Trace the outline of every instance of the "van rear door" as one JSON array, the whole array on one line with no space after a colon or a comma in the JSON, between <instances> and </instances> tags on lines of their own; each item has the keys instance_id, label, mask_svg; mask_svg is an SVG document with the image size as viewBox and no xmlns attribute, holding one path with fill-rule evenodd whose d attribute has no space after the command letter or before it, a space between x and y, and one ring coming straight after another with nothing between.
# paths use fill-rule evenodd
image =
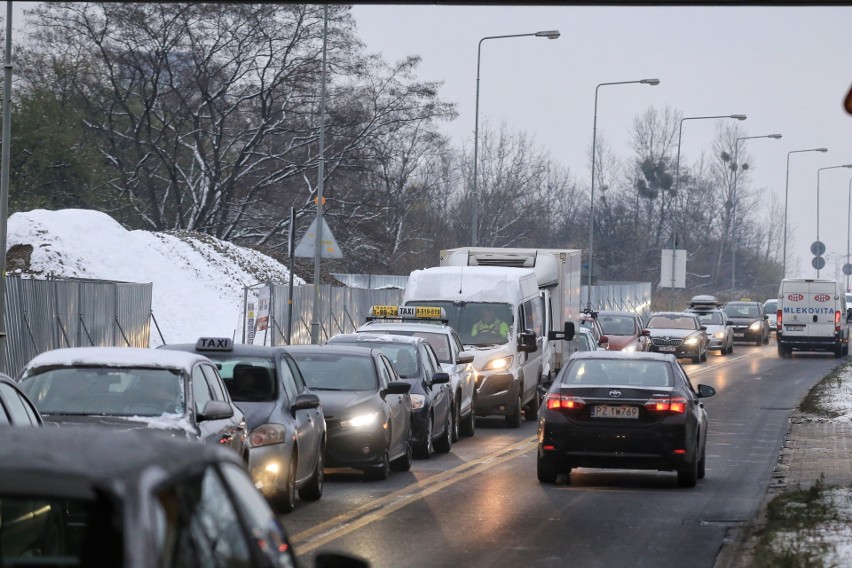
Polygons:
<instances>
[{"instance_id":1,"label":"van rear door","mask_svg":"<svg viewBox=\"0 0 852 568\"><path fill-rule=\"evenodd\" d=\"M783 333L790 338L800 338L833 337L835 332L835 313L837 301L837 295L836 282L822 282L804 281L791 283L784 288L781 303L783 310L782 317Z\"/></svg>"}]
</instances>

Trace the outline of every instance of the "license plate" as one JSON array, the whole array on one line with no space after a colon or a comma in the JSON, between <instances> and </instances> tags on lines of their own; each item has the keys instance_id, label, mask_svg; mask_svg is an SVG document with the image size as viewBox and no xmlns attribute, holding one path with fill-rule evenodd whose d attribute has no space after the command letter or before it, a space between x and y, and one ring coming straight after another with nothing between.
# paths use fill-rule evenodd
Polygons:
<instances>
[{"instance_id":1,"label":"license plate","mask_svg":"<svg viewBox=\"0 0 852 568\"><path fill-rule=\"evenodd\" d=\"M805 326L803 325L784 325L785 330L792 331L803 331Z\"/></svg>"},{"instance_id":2,"label":"license plate","mask_svg":"<svg viewBox=\"0 0 852 568\"><path fill-rule=\"evenodd\" d=\"M736 338L740 338L745 336L745 334L743 333L734 333L734 337Z\"/></svg>"},{"instance_id":3,"label":"license plate","mask_svg":"<svg viewBox=\"0 0 852 568\"><path fill-rule=\"evenodd\" d=\"M678 349L677 348L676 346L659 346L658 349L661 352L674 352Z\"/></svg>"},{"instance_id":4,"label":"license plate","mask_svg":"<svg viewBox=\"0 0 852 568\"><path fill-rule=\"evenodd\" d=\"M596 418L611 418L634 419L638 419L638 407L633 406L594 405L591 410L591 417Z\"/></svg>"}]
</instances>

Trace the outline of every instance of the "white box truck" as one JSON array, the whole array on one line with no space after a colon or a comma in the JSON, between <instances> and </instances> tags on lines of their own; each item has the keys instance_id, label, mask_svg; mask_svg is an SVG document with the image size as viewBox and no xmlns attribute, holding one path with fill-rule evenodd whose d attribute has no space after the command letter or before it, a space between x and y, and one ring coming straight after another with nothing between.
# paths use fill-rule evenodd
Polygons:
<instances>
[{"instance_id":1,"label":"white box truck","mask_svg":"<svg viewBox=\"0 0 852 568\"><path fill-rule=\"evenodd\" d=\"M840 284L834 280L818 279L783 279L780 285L778 297L776 328L777 346L779 357L789 357L793 350L812 351L832 351L838 358L848 354L847 308L845 294Z\"/></svg>"}]
</instances>

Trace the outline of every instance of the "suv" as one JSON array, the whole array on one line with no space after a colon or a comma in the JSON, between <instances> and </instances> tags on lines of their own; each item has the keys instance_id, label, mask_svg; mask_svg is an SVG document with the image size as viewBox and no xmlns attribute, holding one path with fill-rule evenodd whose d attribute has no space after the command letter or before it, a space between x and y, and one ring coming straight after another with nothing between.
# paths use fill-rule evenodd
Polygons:
<instances>
[{"instance_id":1,"label":"suv","mask_svg":"<svg viewBox=\"0 0 852 568\"><path fill-rule=\"evenodd\" d=\"M366 323L357 329L356 333L386 334L421 337L427 340L432 347L443 370L449 374L452 397L453 428L452 430L453 442L457 442L460 436L474 436L476 424L476 382L477 374L473 366L474 354L465 351L460 338L454 329L441 319L417 317L407 318L391 316L370 315ZM382 312L374 308L371 313L376 314Z\"/></svg>"},{"instance_id":2,"label":"suv","mask_svg":"<svg viewBox=\"0 0 852 568\"><path fill-rule=\"evenodd\" d=\"M728 302L723 307L724 312L733 323L734 329L734 341L754 342L757 346L768 344L770 335L768 317L764 311L763 304L756 301L742 300Z\"/></svg>"},{"instance_id":3,"label":"suv","mask_svg":"<svg viewBox=\"0 0 852 568\"><path fill-rule=\"evenodd\" d=\"M708 343L707 350L718 350L722 356L733 352L733 343L734 339L733 324L729 319L724 311L719 306L719 302L714 296L700 295L692 298L690 302L690 307L684 311L696 314L702 324L707 328Z\"/></svg>"}]
</instances>

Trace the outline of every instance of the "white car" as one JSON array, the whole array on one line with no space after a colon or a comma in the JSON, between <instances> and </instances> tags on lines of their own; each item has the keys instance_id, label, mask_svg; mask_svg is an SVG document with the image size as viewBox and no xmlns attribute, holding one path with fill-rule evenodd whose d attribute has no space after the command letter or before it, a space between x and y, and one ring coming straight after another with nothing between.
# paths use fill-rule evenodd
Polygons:
<instances>
[{"instance_id":1,"label":"white car","mask_svg":"<svg viewBox=\"0 0 852 568\"><path fill-rule=\"evenodd\" d=\"M438 358L443 370L450 375L450 383L453 394L453 410L454 415L453 442L457 441L460 436L473 436L475 432L476 410L476 372L473 366L473 354L466 352L458 335L453 328L439 320L431 320L433 323L421 323L414 321L389 321L375 317L356 329L356 333L387 334L421 337L429 342Z\"/></svg>"},{"instance_id":2,"label":"white car","mask_svg":"<svg viewBox=\"0 0 852 568\"><path fill-rule=\"evenodd\" d=\"M770 326L770 332L774 334L777 330L777 309L778 301L775 297L771 299L767 299L764 304L764 311L768 317L768 322Z\"/></svg>"}]
</instances>

